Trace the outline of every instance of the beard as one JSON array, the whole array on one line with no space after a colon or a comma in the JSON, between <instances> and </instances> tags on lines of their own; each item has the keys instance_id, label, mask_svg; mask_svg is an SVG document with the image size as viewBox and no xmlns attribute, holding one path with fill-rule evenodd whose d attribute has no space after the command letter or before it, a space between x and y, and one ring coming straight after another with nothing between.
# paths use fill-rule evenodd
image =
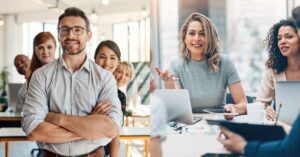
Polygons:
<instances>
[{"instance_id":1,"label":"beard","mask_svg":"<svg viewBox=\"0 0 300 157\"><path fill-rule=\"evenodd\" d=\"M80 47L80 42L76 40L67 40L63 43L65 43L69 41L77 41L79 46L76 50L70 50L66 44L65 44L62 46L63 52L64 53L67 55L77 55L81 53L85 48L84 46L81 50Z\"/></svg>"}]
</instances>

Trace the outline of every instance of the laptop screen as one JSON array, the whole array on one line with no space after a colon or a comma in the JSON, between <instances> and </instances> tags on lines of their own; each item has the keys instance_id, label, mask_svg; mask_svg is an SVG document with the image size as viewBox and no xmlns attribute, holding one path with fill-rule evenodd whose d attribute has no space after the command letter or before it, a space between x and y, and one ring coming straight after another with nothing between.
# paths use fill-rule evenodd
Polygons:
<instances>
[{"instance_id":1,"label":"laptop screen","mask_svg":"<svg viewBox=\"0 0 300 157\"><path fill-rule=\"evenodd\" d=\"M160 98L165 104L166 105L168 118L169 120L176 121L187 124L193 124L193 117L192 108L190 100L188 91L185 89L156 89L153 94Z\"/></svg>"},{"instance_id":2,"label":"laptop screen","mask_svg":"<svg viewBox=\"0 0 300 157\"><path fill-rule=\"evenodd\" d=\"M19 90L23 85L25 83L9 83L8 86L8 105L12 107L16 107L16 110L20 110L18 109L21 105L21 102L20 102L18 94Z\"/></svg>"},{"instance_id":3,"label":"laptop screen","mask_svg":"<svg viewBox=\"0 0 300 157\"><path fill-rule=\"evenodd\" d=\"M299 97L300 89L300 81L277 81L276 83L275 92L276 108L278 113L280 104L282 104L278 118L278 120L291 125L296 119L299 113L300 109L300 95Z\"/></svg>"}]
</instances>

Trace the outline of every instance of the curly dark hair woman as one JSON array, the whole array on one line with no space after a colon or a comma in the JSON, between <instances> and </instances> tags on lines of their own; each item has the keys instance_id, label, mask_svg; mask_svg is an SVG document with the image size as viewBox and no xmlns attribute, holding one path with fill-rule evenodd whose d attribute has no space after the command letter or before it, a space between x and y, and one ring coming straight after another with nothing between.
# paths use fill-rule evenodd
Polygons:
<instances>
[{"instance_id":1,"label":"curly dark hair woman","mask_svg":"<svg viewBox=\"0 0 300 157\"><path fill-rule=\"evenodd\" d=\"M289 26L293 28L297 35L297 29L294 23L291 19L286 19L288 20L281 20L277 23L273 25L269 31L267 36L265 40L264 41L265 46L267 50L269 58L268 59L266 62L267 69L268 68L274 69L277 74L278 74L286 70L288 62L288 60L286 56L282 55L278 45L278 33L280 28L284 26Z\"/></svg>"}]
</instances>

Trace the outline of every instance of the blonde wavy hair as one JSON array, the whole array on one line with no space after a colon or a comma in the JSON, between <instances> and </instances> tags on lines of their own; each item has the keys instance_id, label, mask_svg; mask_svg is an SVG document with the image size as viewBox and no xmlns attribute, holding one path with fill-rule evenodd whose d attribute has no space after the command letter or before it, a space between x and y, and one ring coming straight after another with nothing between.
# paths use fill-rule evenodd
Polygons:
<instances>
[{"instance_id":1,"label":"blonde wavy hair","mask_svg":"<svg viewBox=\"0 0 300 157\"><path fill-rule=\"evenodd\" d=\"M125 71L129 72L130 77L130 81L134 76L134 67L132 63L128 61L123 61L119 62L118 66L114 72L115 73L113 73L116 78L116 73L119 71Z\"/></svg>"},{"instance_id":2,"label":"blonde wavy hair","mask_svg":"<svg viewBox=\"0 0 300 157\"><path fill-rule=\"evenodd\" d=\"M205 33L206 43L204 51L204 56L207 61L209 68L210 72L217 72L219 69L218 65L219 65L221 59L220 55L221 51L221 42L218 31L217 30L215 26L211 21L210 19L203 15L199 13L193 13L187 18L185 22L182 26L180 32L180 51L181 57L182 57L187 61L189 61L191 57L190 51L188 50L186 45L184 41L185 39L188 27L191 22L196 21L200 22L203 28Z\"/></svg>"}]
</instances>

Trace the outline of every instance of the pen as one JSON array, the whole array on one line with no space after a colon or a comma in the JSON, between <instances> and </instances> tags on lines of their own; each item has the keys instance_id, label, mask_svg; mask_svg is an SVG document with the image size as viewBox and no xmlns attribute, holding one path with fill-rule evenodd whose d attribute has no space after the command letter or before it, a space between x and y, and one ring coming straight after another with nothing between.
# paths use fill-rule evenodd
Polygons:
<instances>
[{"instance_id":1,"label":"pen","mask_svg":"<svg viewBox=\"0 0 300 157\"><path fill-rule=\"evenodd\" d=\"M277 125L278 120L281 108L282 107L282 103L280 103L279 107L276 118L274 126L275 125Z\"/></svg>"}]
</instances>

